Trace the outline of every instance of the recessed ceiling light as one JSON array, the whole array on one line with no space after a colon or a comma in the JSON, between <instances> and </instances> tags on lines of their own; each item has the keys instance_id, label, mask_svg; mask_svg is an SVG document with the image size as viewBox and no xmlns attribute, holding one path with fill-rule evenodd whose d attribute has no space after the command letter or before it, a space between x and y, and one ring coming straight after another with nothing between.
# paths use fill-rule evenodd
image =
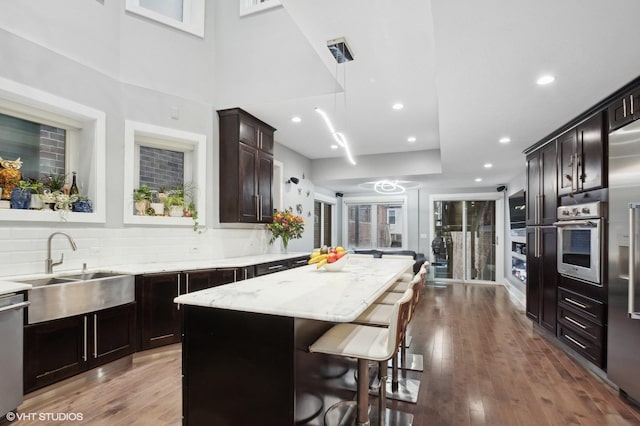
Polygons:
<instances>
[{"instance_id":1,"label":"recessed ceiling light","mask_svg":"<svg viewBox=\"0 0 640 426\"><path fill-rule=\"evenodd\" d=\"M553 75L544 75L540 77L539 77L536 82L539 85L547 85L553 82L554 82L555 78Z\"/></svg>"},{"instance_id":2,"label":"recessed ceiling light","mask_svg":"<svg viewBox=\"0 0 640 426\"><path fill-rule=\"evenodd\" d=\"M401 103L396 103L392 105L392 108L395 110L400 110L404 108L404 105Z\"/></svg>"},{"instance_id":3,"label":"recessed ceiling light","mask_svg":"<svg viewBox=\"0 0 640 426\"><path fill-rule=\"evenodd\" d=\"M338 149L338 145L334 144L333 143L330 147L330 148L336 150L334 149Z\"/></svg>"},{"instance_id":4,"label":"recessed ceiling light","mask_svg":"<svg viewBox=\"0 0 640 426\"><path fill-rule=\"evenodd\" d=\"M503 137L499 139L499 142L503 144L510 143L511 141L512 140L508 137Z\"/></svg>"},{"instance_id":5,"label":"recessed ceiling light","mask_svg":"<svg viewBox=\"0 0 640 426\"><path fill-rule=\"evenodd\" d=\"M301 118L299 116L295 116L291 118L291 121L295 123L299 123L301 122Z\"/></svg>"},{"instance_id":6,"label":"recessed ceiling light","mask_svg":"<svg viewBox=\"0 0 640 426\"><path fill-rule=\"evenodd\" d=\"M409 137L408 137L407 141L411 143L416 142L416 138L415 136L411 136Z\"/></svg>"},{"instance_id":7,"label":"recessed ceiling light","mask_svg":"<svg viewBox=\"0 0 640 426\"><path fill-rule=\"evenodd\" d=\"M492 168L493 166L493 164L491 163L488 163L484 164L484 167L487 168Z\"/></svg>"},{"instance_id":8,"label":"recessed ceiling light","mask_svg":"<svg viewBox=\"0 0 640 426\"><path fill-rule=\"evenodd\" d=\"M482 180L482 178L477 178L476 177L475 182L481 182Z\"/></svg>"}]
</instances>

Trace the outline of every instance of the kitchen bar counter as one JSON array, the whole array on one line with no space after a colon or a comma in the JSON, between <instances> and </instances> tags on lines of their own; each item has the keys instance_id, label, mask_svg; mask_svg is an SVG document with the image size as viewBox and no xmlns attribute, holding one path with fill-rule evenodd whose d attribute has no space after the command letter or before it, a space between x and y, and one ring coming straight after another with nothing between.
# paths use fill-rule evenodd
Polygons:
<instances>
[{"instance_id":1,"label":"kitchen bar counter","mask_svg":"<svg viewBox=\"0 0 640 426\"><path fill-rule=\"evenodd\" d=\"M308 346L336 322L349 322L357 317L403 273L413 265L413 260L360 258L353 257L340 273L318 270L312 265L187 294L174 299L183 307L183 423L190 425L293 425L302 418L309 417L308 425L321 425L322 411L335 388L322 378L327 367L334 367L324 355L308 353Z\"/></svg>"},{"instance_id":2,"label":"kitchen bar counter","mask_svg":"<svg viewBox=\"0 0 640 426\"><path fill-rule=\"evenodd\" d=\"M350 258L342 271L330 272L323 269L318 270L315 265L311 265L221 286L182 295L176 298L175 302L181 304L291 317L336 322L349 322L355 319L392 284L400 274L408 269L412 268L413 262L401 259L388 260L368 258Z\"/></svg>"}]
</instances>

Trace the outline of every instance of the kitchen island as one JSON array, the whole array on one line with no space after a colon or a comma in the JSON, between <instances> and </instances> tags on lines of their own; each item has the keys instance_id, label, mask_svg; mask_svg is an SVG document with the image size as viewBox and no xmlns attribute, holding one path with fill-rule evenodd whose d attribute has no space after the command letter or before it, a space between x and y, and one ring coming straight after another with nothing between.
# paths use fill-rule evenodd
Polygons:
<instances>
[{"instance_id":1,"label":"kitchen island","mask_svg":"<svg viewBox=\"0 0 640 426\"><path fill-rule=\"evenodd\" d=\"M349 322L354 320L388 288L403 273L412 268L413 261L401 259L379 259L352 257L342 271L332 272L317 269L312 265L187 294L177 297L174 301L182 305L183 319L183 404L184 424L197 425L201 424L234 425L244 424L293 425L300 416L300 400L311 391L316 394L322 391L321 387L309 382L310 377L322 376L324 356L308 353L307 347L336 322Z\"/></svg>"}]
</instances>

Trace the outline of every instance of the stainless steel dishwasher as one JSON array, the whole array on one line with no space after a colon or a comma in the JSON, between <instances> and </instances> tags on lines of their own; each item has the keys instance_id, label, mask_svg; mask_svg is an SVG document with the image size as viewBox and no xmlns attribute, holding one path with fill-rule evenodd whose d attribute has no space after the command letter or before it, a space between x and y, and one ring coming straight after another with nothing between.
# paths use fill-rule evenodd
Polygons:
<instances>
[{"instance_id":1,"label":"stainless steel dishwasher","mask_svg":"<svg viewBox=\"0 0 640 426\"><path fill-rule=\"evenodd\" d=\"M23 400L23 309L28 306L29 302L24 301L24 295L12 293L0 297L0 396L0 419L4 419L7 413L17 408Z\"/></svg>"}]
</instances>

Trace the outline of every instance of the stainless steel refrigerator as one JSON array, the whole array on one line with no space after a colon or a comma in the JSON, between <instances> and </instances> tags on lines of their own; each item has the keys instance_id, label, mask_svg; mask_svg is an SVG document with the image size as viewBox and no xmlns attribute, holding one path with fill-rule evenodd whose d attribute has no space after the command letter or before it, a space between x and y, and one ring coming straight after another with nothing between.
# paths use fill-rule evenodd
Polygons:
<instances>
[{"instance_id":1,"label":"stainless steel refrigerator","mask_svg":"<svg viewBox=\"0 0 640 426\"><path fill-rule=\"evenodd\" d=\"M609 300L608 321L607 372L609 379L631 398L640 401L640 209L640 121L635 121L609 134L609 182L608 271Z\"/></svg>"}]
</instances>

